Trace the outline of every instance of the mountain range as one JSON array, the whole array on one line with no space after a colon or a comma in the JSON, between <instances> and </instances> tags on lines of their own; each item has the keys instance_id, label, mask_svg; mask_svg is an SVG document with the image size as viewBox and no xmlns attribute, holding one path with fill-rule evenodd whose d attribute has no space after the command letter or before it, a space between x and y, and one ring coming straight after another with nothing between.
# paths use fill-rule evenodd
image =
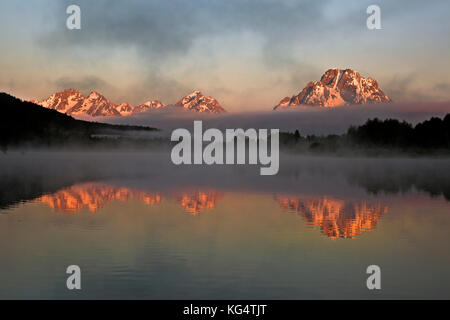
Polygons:
<instances>
[{"instance_id":1,"label":"mountain range","mask_svg":"<svg viewBox=\"0 0 450 320\"><path fill-rule=\"evenodd\" d=\"M81 92L74 89L68 89L55 93L41 101L33 100L29 101L46 108L55 110L70 115L109 116L127 116L153 110L171 107L202 113L211 113L220 114L226 112L217 100L210 96L205 96L197 90L185 96L175 103L167 105L158 100L151 100L135 106L125 102L119 104L115 104L99 93L93 90L86 98ZM284 98L272 109L277 110L306 105L324 107L331 107L377 103L388 103L392 100L380 89L376 80L370 77L366 78L360 75L360 73L351 69L342 69L334 68L326 71L319 81L313 81L308 83L299 94Z\"/></svg>"},{"instance_id":2,"label":"mountain range","mask_svg":"<svg viewBox=\"0 0 450 320\"><path fill-rule=\"evenodd\" d=\"M303 105L329 107L366 104L371 103L387 103L392 101L379 87L376 80L372 78L363 78L360 73L351 69L341 69L335 68L329 70L324 73L319 81L309 82L303 90L297 95L283 98L273 109L276 110Z\"/></svg>"},{"instance_id":3,"label":"mountain range","mask_svg":"<svg viewBox=\"0 0 450 320\"><path fill-rule=\"evenodd\" d=\"M173 105L167 105L158 100L150 100L139 105L133 106L125 102L116 105L98 92L92 91L86 98L80 91L73 89L66 89L66 90L55 93L46 99L40 101L36 100L31 100L30 102L37 104L46 108L51 109L70 115L87 115L95 117L100 116L129 116L129 115L172 106ZM215 98L208 96L204 96L200 91L196 90L182 98L173 106L182 108L186 110L199 112L218 113L225 113L224 109Z\"/></svg>"}]
</instances>

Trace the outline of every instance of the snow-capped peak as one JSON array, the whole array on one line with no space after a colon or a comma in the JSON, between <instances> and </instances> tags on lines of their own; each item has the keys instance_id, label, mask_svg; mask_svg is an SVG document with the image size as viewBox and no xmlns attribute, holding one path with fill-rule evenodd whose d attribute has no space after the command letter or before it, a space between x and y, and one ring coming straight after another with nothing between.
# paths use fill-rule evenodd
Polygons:
<instances>
[{"instance_id":1,"label":"snow-capped peak","mask_svg":"<svg viewBox=\"0 0 450 320\"><path fill-rule=\"evenodd\" d=\"M351 69L342 69L334 68L328 70L324 73L319 81L309 82L303 90L297 95L290 97L284 97L274 109L293 106L306 105L329 107L357 104L376 103L380 103L391 102L391 100L378 86L377 81L372 78L364 78L357 72Z\"/></svg>"},{"instance_id":2,"label":"snow-capped peak","mask_svg":"<svg viewBox=\"0 0 450 320\"><path fill-rule=\"evenodd\" d=\"M33 103L71 115L107 116L127 116L132 114L164 108L166 105L158 100L149 100L141 104L134 107L126 102L123 102L117 105L112 102L100 93L94 90L86 97L78 91L73 89L68 89L63 91L52 94L49 98L41 101L31 100ZM217 100L211 97L206 97L198 90L196 90L184 97L175 106L181 106L185 109L200 112L220 113L225 112Z\"/></svg>"},{"instance_id":3,"label":"snow-capped peak","mask_svg":"<svg viewBox=\"0 0 450 320\"><path fill-rule=\"evenodd\" d=\"M86 98L78 91L73 89L67 89L60 92L55 93L46 99L39 101L33 100L33 102L46 108L53 109L63 113L71 114L70 110L81 105Z\"/></svg>"},{"instance_id":4,"label":"snow-capped peak","mask_svg":"<svg viewBox=\"0 0 450 320\"><path fill-rule=\"evenodd\" d=\"M149 100L144 103L137 106L133 109L133 111L134 113L145 112L149 110L151 110L163 108L166 106L165 104L158 100Z\"/></svg>"},{"instance_id":5,"label":"snow-capped peak","mask_svg":"<svg viewBox=\"0 0 450 320\"><path fill-rule=\"evenodd\" d=\"M104 97L96 91L91 91L88 97L93 98L91 99L96 99L100 97Z\"/></svg>"},{"instance_id":6,"label":"snow-capped peak","mask_svg":"<svg viewBox=\"0 0 450 320\"><path fill-rule=\"evenodd\" d=\"M83 102L82 105L76 108L72 108L71 114L87 114L93 116L117 116L121 115L119 111L116 110L116 105L107 99L103 95L93 90Z\"/></svg>"},{"instance_id":7,"label":"snow-capped peak","mask_svg":"<svg viewBox=\"0 0 450 320\"><path fill-rule=\"evenodd\" d=\"M199 90L195 90L178 101L175 105L177 107L182 107L187 110L192 110L197 112L220 113L224 113L225 111L218 101L214 98L209 96L205 97Z\"/></svg>"},{"instance_id":8,"label":"snow-capped peak","mask_svg":"<svg viewBox=\"0 0 450 320\"><path fill-rule=\"evenodd\" d=\"M116 106L116 110L121 114L119 115L125 116L130 115L133 111L133 106L125 102L122 103Z\"/></svg>"}]
</instances>

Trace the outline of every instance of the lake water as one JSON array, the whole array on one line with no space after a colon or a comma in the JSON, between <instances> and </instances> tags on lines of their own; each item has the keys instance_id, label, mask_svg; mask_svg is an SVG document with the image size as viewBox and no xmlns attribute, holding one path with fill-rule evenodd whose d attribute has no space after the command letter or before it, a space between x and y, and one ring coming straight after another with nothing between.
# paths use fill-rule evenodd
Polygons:
<instances>
[{"instance_id":1,"label":"lake water","mask_svg":"<svg viewBox=\"0 0 450 320\"><path fill-rule=\"evenodd\" d=\"M415 299L450 299L450 161L446 159L380 159L283 156L280 161L280 172L275 176L260 176L257 166L173 166L167 153L123 152L15 152L0 156L0 298L74 299L93 298L168 299ZM70 291L66 287L66 268L70 265L80 265L83 289ZM366 268L373 263L381 268L381 290L368 290Z\"/></svg>"}]
</instances>

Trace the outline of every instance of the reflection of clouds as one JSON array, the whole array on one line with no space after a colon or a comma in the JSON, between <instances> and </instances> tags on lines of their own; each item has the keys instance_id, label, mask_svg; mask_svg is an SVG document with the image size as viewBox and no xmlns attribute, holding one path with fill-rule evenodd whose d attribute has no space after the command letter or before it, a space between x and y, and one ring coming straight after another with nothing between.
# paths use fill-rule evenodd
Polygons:
<instances>
[{"instance_id":1,"label":"reflection of clouds","mask_svg":"<svg viewBox=\"0 0 450 320\"><path fill-rule=\"evenodd\" d=\"M286 197L276 195L275 199L284 209L298 213L304 217L308 224L314 227L318 227L322 233L331 238L354 238L363 232L372 230L376 227L378 219L389 209L379 203L369 203L363 200L357 201L349 201L326 196L316 197L307 196L295 197Z\"/></svg>"},{"instance_id":2,"label":"reflection of clouds","mask_svg":"<svg viewBox=\"0 0 450 320\"><path fill-rule=\"evenodd\" d=\"M46 204L57 211L65 213L75 213L86 207L91 212L96 212L112 201L120 201L125 202L134 199L142 201L148 205L153 206L158 204L163 200L163 195L158 192L151 192L123 187L119 187L100 183L82 183L63 189L51 194L46 194L34 200ZM197 215L204 210L210 210L214 208L221 194L215 191L209 191L181 192L173 195L177 202L183 207L185 211L193 215Z\"/></svg>"}]
</instances>

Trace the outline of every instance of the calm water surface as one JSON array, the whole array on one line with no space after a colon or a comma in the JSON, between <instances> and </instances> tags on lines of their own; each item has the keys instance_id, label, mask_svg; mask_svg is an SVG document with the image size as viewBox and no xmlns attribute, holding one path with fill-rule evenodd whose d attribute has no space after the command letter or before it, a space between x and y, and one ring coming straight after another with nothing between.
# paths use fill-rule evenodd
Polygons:
<instances>
[{"instance_id":1,"label":"calm water surface","mask_svg":"<svg viewBox=\"0 0 450 320\"><path fill-rule=\"evenodd\" d=\"M257 167L177 167L170 165L166 154L124 153L27 152L0 155L0 298L54 298L213 299L309 299L450 298L450 161L426 159L390 159L283 157L278 176L261 177ZM382 272L382 289L377 292L366 289L366 267L372 264L380 265ZM66 290L66 266L78 264L82 271L82 291Z\"/></svg>"}]
</instances>

